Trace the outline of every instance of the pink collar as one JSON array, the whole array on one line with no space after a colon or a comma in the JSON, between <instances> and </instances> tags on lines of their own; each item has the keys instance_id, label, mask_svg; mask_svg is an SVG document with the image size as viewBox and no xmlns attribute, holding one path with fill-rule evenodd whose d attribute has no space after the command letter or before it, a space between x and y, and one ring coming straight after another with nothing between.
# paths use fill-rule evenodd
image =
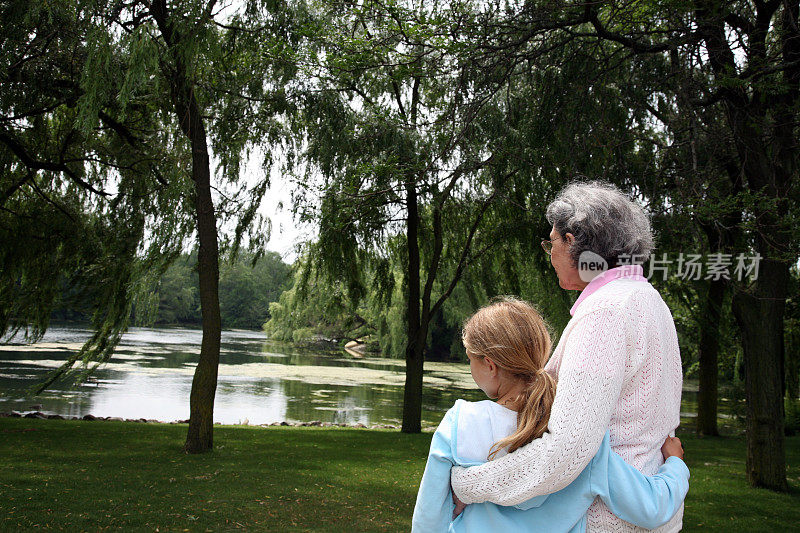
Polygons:
<instances>
[{"instance_id":1,"label":"pink collar","mask_svg":"<svg viewBox=\"0 0 800 533\"><path fill-rule=\"evenodd\" d=\"M648 281L643 275L643 267L640 265L624 265L607 270L602 274L596 277L583 289L575 303L569 312L573 317L579 305L589 296L608 283L617 279L628 279L636 281Z\"/></svg>"}]
</instances>

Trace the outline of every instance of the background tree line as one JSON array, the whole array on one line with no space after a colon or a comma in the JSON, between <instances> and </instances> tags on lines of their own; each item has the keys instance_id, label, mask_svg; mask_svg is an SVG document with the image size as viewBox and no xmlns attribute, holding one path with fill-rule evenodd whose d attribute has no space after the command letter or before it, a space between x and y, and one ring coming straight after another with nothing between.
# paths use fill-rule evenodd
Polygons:
<instances>
[{"instance_id":1,"label":"background tree line","mask_svg":"<svg viewBox=\"0 0 800 533\"><path fill-rule=\"evenodd\" d=\"M291 287L291 266L283 262L279 254L275 252L268 252L256 260L248 254L240 254L234 262L226 261L221 264L219 290L221 323L223 328L261 329L265 321L270 318L269 308L271 302L277 301L282 292ZM202 322L196 266L197 253L182 254L170 264L156 283L147 299L143 298L133 310L132 322L141 325L178 325L198 327ZM88 322L91 317L88 312L89 302L77 302L70 293L62 294L51 316L51 320ZM76 292L74 287L68 290Z\"/></svg>"}]
</instances>

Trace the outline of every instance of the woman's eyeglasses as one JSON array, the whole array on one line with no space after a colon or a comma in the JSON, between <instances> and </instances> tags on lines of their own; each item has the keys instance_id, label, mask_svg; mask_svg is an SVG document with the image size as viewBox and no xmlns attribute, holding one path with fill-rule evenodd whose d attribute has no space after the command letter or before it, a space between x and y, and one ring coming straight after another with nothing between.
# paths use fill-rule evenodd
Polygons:
<instances>
[{"instance_id":1,"label":"woman's eyeglasses","mask_svg":"<svg viewBox=\"0 0 800 533\"><path fill-rule=\"evenodd\" d=\"M553 241L549 240L541 240L541 245L543 249L548 255L552 254Z\"/></svg>"}]
</instances>

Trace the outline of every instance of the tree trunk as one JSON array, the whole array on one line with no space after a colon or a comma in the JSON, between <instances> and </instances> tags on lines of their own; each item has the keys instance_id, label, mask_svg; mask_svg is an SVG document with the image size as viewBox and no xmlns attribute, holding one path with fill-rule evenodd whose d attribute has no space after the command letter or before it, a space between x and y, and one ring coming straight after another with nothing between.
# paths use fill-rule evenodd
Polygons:
<instances>
[{"instance_id":1,"label":"tree trunk","mask_svg":"<svg viewBox=\"0 0 800 533\"><path fill-rule=\"evenodd\" d=\"M784 416L782 372L784 353L783 317L789 271L789 264L771 259L762 259L759 275L750 291L737 290L734 296L733 309L741 331L745 366L745 377L747 408L747 453L746 468L750 485L781 491L787 491L784 433Z\"/></svg>"},{"instance_id":2,"label":"tree trunk","mask_svg":"<svg viewBox=\"0 0 800 533\"><path fill-rule=\"evenodd\" d=\"M718 383L718 360L720 320L726 285L726 279L717 279L709 282L702 309L699 351L699 382L697 424L696 430L699 435L714 436L718 435L717 417Z\"/></svg>"},{"instance_id":3,"label":"tree trunk","mask_svg":"<svg viewBox=\"0 0 800 533\"><path fill-rule=\"evenodd\" d=\"M215 213L211 193L209 160L205 128L194 95L190 94L187 109L189 131L185 133L190 139L192 150L192 175L195 185L195 197L196 219L199 245L198 258L199 287L203 332L199 362L195 370L190 397L190 421L184 450L189 453L199 453L210 450L213 446L213 413L219 361L221 332L221 320L218 291L219 275L219 255Z\"/></svg>"},{"instance_id":4,"label":"tree trunk","mask_svg":"<svg viewBox=\"0 0 800 533\"><path fill-rule=\"evenodd\" d=\"M791 241L789 230L782 218L788 213L786 199L795 171L796 139L794 135L793 106L797 99L797 69L793 68L787 74L792 80L788 91L777 94L765 94L761 85L753 87L753 95L742 85L731 84L731 74L736 72L735 56L727 41L724 21L703 4L697 11L700 30L704 35L709 57L738 156L739 165L746 180L749 192L774 201L773 205L757 204L752 208L756 249L762 257L758 279L748 288L737 287L734 295L733 308L742 338L747 406L747 474L750 485L781 491L787 490L784 432L783 379L784 348L783 323L789 271L788 252ZM758 31L749 33L748 63L758 64L766 58L766 28L757 24ZM757 8L760 20L769 20L778 4L762 4ZM774 127L774 136L765 143L765 133ZM792 32L784 34L792 40ZM774 126L769 121L774 117Z\"/></svg>"},{"instance_id":5,"label":"tree trunk","mask_svg":"<svg viewBox=\"0 0 800 533\"><path fill-rule=\"evenodd\" d=\"M196 113L192 113L192 127L191 137L193 166L192 173L195 184L196 217L199 243L198 259L199 289L201 305L203 335L201 345L200 358L194 375L190 397L190 419L186 442L184 448L187 453L198 453L210 450L213 446L213 415L215 395L217 383L221 333L221 319L218 293L219 273L219 257L216 221L210 185L210 172L205 130L196 106L190 106Z\"/></svg>"},{"instance_id":6,"label":"tree trunk","mask_svg":"<svg viewBox=\"0 0 800 533\"><path fill-rule=\"evenodd\" d=\"M797 400L800 396L800 336L796 330L794 329L788 331L786 342L786 396L792 400Z\"/></svg>"},{"instance_id":7,"label":"tree trunk","mask_svg":"<svg viewBox=\"0 0 800 533\"><path fill-rule=\"evenodd\" d=\"M419 433L421 429L421 417L423 382L424 344L419 343L419 329L416 335L409 330L409 342L406 348L406 377L404 391L403 418L401 431L405 433Z\"/></svg>"},{"instance_id":8,"label":"tree trunk","mask_svg":"<svg viewBox=\"0 0 800 533\"><path fill-rule=\"evenodd\" d=\"M407 340L405 357L406 363L406 377L404 390L403 418L401 431L405 433L419 433L421 429L421 416L424 351L427 334L423 331L425 325L420 316L420 257L418 237L419 224L417 192L413 180L409 179L406 192L407 206L407 245L408 263L406 272L408 283L408 300L406 304Z\"/></svg>"},{"instance_id":9,"label":"tree trunk","mask_svg":"<svg viewBox=\"0 0 800 533\"><path fill-rule=\"evenodd\" d=\"M199 244L198 259L199 286L203 332L199 362L195 370L190 397L190 422L184 449L188 453L199 453L210 450L213 446L213 412L218 371L221 331L221 321L218 291L219 277L219 255L216 219L211 192L207 136L201 112L184 59L175 47L181 42L181 34L173 27L165 0L154 0L150 6L150 11L172 54L173 65L161 64L170 83L170 93L181 130L190 142L192 153L192 178L194 182L195 212Z\"/></svg>"}]
</instances>

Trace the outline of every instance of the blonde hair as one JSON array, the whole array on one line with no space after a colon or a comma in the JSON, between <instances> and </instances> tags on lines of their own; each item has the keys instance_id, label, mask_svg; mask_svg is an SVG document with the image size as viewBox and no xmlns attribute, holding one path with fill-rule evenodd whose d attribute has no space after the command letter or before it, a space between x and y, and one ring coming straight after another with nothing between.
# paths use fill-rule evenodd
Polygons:
<instances>
[{"instance_id":1,"label":"blonde hair","mask_svg":"<svg viewBox=\"0 0 800 533\"><path fill-rule=\"evenodd\" d=\"M481 358L489 357L502 369L527 383L525 390L515 401L517 409L517 429L515 433L494 443L487 458L491 461L500 450L507 448L509 453L541 436L546 430L556 389L555 379L544 370L551 348L551 339L546 324L540 315L529 303L513 298L505 297L480 309L466 321L463 328L462 339L468 355Z\"/></svg>"}]
</instances>

